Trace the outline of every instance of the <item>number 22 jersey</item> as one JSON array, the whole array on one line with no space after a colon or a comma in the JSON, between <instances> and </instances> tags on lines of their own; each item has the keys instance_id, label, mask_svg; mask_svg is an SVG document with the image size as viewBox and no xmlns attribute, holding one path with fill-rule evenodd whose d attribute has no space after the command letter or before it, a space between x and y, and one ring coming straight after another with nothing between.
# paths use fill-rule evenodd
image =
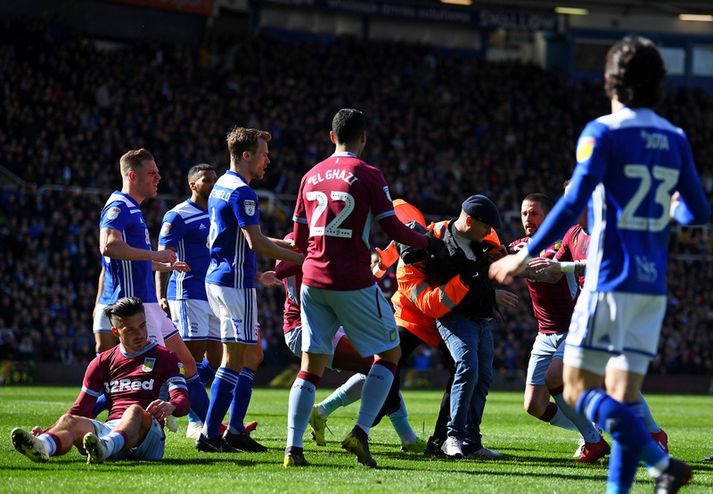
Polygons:
<instances>
[{"instance_id":1,"label":"number 22 jersey","mask_svg":"<svg viewBox=\"0 0 713 494\"><path fill-rule=\"evenodd\" d=\"M311 169L302 179L293 219L295 223L309 226L309 235L307 245L300 245L297 237L298 248L306 248L307 255L303 265L303 284L311 287L341 291L358 290L372 286L375 282L370 266L369 236L372 223L395 215L387 184L382 172L359 159L352 153L334 153Z\"/></svg>"}]
</instances>

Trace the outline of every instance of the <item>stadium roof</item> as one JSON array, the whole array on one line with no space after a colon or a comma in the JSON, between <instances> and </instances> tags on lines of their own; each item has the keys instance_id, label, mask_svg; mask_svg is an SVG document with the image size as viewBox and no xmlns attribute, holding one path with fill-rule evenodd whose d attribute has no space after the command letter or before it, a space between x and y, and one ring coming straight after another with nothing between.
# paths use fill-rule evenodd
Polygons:
<instances>
[{"instance_id":1,"label":"stadium roof","mask_svg":"<svg viewBox=\"0 0 713 494\"><path fill-rule=\"evenodd\" d=\"M550 1L544 0L506 0L502 1L484 0L472 0L472 7L507 8L517 8L535 11L544 11L553 12L555 7L570 7L585 8L594 13L608 13L632 15L658 15L667 16L685 13L704 14L713 14L713 1L692 1L688 0L676 1L642 0L569 0ZM420 0L424 3L446 3L439 0Z\"/></svg>"}]
</instances>

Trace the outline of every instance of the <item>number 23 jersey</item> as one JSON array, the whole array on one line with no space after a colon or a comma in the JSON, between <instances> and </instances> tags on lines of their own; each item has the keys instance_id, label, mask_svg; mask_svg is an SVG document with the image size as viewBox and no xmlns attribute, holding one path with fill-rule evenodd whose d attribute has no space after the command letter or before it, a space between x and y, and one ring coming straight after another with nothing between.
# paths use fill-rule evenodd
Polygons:
<instances>
[{"instance_id":1,"label":"number 23 jersey","mask_svg":"<svg viewBox=\"0 0 713 494\"><path fill-rule=\"evenodd\" d=\"M303 265L303 284L307 286L342 291L357 290L373 286L375 281L370 268L369 234L373 222L395 215L387 184L381 171L359 159L352 153L336 153L315 166L303 176L293 218L298 233L298 224L308 226L309 234L306 249L307 255ZM296 235L298 247L302 247L300 237Z\"/></svg>"},{"instance_id":2,"label":"number 23 jersey","mask_svg":"<svg viewBox=\"0 0 713 494\"><path fill-rule=\"evenodd\" d=\"M695 212L705 208L705 198L693 161L689 144L684 132L648 108L625 108L590 122L581 134L577 147L577 165L572 182L579 185L588 178L597 182L589 201L589 222L591 237L588 253L585 289L659 295L666 294L667 249L670 217L671 194L675 191L680 191L683 209L690 209ZM581 195L585 190L570 191Z\"/></svg>"}]
</instances>

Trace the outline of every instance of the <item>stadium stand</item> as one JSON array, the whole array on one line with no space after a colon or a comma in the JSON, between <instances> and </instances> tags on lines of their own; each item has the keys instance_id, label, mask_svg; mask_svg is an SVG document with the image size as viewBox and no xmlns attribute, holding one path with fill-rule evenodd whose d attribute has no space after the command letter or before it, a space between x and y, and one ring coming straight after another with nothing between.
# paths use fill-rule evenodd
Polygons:
<instances>
[{"instance_id":1,"label":"stadium stand","mask_svg":"<svg viewBox=\"0 0 713 494\"><path fill-rule=\"evenodd\" d=\"M8 175L0 185L0 359L87 363L93 356L91 317L99 271L98 214L109 192L120 185L117 160L128 149L143 146L154 152L161 171L160 197L143 208L155 243L162 214L185 193L184 172L195 163L211 162L222 172L227 164L224 141L226 130L237 123L271 130L271 162L265 180L254 187L276 193L283 203L262 223L265 234L281 237L290 226L292 199L304 171L332 151L324 130L335 108L353 106L363 109L371 120L366 159L381 167L392 186L392 196L406 198L435 219L456 214L461 199L475 192L489 194L503 210L514 210L513 220L499 235L506 240L520 236L517 209L524 194L541 190L555 195L573 168L574 143L585 122L607 111L605 96L592 100L594 82L572 82L561 74L514 62L490 62L456 53L393 43L338 40L295 42L263 35L230 42L214 40L196 51L177 45L137 42L99 48L92 38L56 23L1 21L0 26L0 92L0 141L3 151L0 163ZM674 255L669 274L669 308L653 373L713 373L713 289L713 239L706 229L675 230L670 247ZM662 114L687 131L709 199L713 197L713 96L701 90L680 87L669 91ZM496 340L496 368L512 376L523 370L536 331L527 303L520 314L505 320ZM282 292L266 289L259 297L266 364L284 365L291 360L281 335ZM527 296L522 284L517 287L524 301ZM383 237L376 236L374 245L383 245ZM421 352L419 366L429 354Z\"/></svg>"}]
</instances>

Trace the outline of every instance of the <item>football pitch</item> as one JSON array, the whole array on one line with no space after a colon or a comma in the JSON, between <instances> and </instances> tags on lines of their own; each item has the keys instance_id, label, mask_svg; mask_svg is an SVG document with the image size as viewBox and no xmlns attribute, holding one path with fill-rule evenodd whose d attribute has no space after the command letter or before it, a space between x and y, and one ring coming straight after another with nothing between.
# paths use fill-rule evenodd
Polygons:
<instances>
[{"instance_id":1,"label":"football pitch","mask_svg":"<svg viewBox=\"0 0 713 494\"><path fill-rule=\"evenodd\" d=\"M265 453L212 454L198 453L185 435L186 418L179 419L180 428L177 434L167 433L165 461L156 463L123 461L89 466L75 450L46 464L36 464L14 451L10 441L10 430L15 427L48 426L69 408L79 390L75 387L0 387L0 492L44 492L49 494L94 492L189 493L267 492L290 493L312 492L319 493L393 492L564 493L605 492L606 462L589 465L578 464L571 456L577 445L575 434L543 423L527 415L522 409L520 392L494 392L489 397L483 423L484 445L507 454L500 460L460 460L432 459L419 454L400 453L398 439L387 418L371 432L372 453L379 464L379 469L369 469L357 464L355 458L340 448L340 440L351 429L359 404L337 411L329 418L326 447L318 447L305 435L305 456L312 464L307 468L283 469L282 462L286 426L287 390L255 389L248 420L258 420L259 426L253 436L271 449ZM713 396L649 395L647 399L658 422L668 433L671 453L692 464L695 479L682 493L713 493L713 464L701 459L713 452ZM441 393L428 391L405 391L405 397L411 423L420 437L427 437L433 429ZM653 484L644 470L640 467L632 493L651 492ZM319 390L317 400L324 398L330 390Z\"/></svg>"}]
</instances>

